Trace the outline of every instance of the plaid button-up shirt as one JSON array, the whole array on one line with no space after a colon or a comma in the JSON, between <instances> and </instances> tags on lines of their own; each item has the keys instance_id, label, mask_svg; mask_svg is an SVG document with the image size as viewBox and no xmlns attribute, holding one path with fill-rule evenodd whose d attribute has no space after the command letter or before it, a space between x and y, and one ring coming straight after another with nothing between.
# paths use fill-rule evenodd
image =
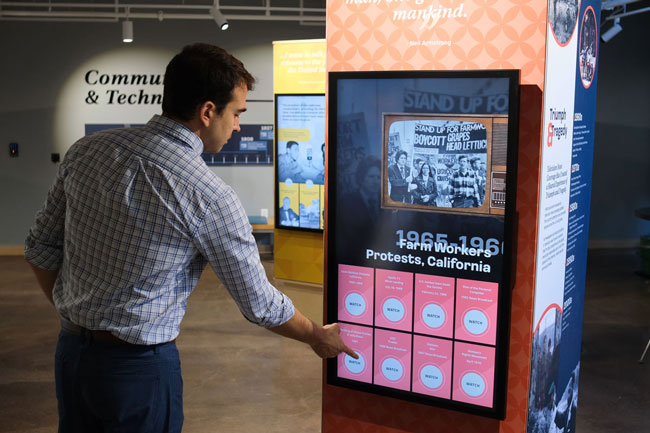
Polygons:
<instances>
[{"instance_id":1,"label":"plaid button-up shirt","mask_svg":"<svg viewBox=\"0 0 650 433\"><path fill-rule=\"evenodd\" d=\"M264 327L272 327L285 323L295 312L291 300L270 284L261 263L248 219L235 192L212 172L201 158L203 144L198 136L182 125L163 116L154 116L145 126L100 132L83 138L73 145L63 161L43 207L39 212L26 240L25 257L31 263L46 270L60 270L52 293L56 308L63 317L88 329L109 331L119 338L134 344L155 344L172 340L178 335L188 298L208 262L212 267L248 320Z\"/></svg>"},{"instance_id":2,"label":"plaid button-up shirt","mask_svg":"<svg viewBox=\"0 0 650 433\"><path fill-rule=\"evenodd\" d=\"M464 198L475 197L478 201L478 183L477 178L473 171L469 170L464 174L459 171L454 172L449 184L451 188L450 194L454 197Z\"/></svg>"}]
</instances>

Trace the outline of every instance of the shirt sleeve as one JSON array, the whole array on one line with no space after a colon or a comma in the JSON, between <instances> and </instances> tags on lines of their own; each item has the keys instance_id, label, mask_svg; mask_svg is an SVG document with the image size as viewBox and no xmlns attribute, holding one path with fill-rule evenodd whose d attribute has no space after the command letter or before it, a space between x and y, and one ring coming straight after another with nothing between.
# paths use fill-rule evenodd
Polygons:
<instances>
[{"instance_id":1,"label":"shirt sleeve","mask_svg":"<svg viewBox=\"0 0 650 433\"><path fill-rule=\"evenodd\" d=\"M37 212L34 223L30 229L25 242L25 259L33 265L46 270L59 270L63 261L63 252L66 200L64 189L64 169L62 164L55 179L48 193L47 198L42 208Z\"/></svg>"},{"instance_id":2,"label":"shirt sleeve","mask_svg":"<svg viewBox=\"0 0 650 433\"><path fill-rule=\"evenodd\" d=\"M294 315L294 307L291 300L269 282L261 262L250 224L238 197L230 187L226 187L224 192L215 203L211 203L195 235L195 241L199 250L206 258L236 303L246 319L265 328L278 326L288 321Z\"/></svg>"}]
</instances>

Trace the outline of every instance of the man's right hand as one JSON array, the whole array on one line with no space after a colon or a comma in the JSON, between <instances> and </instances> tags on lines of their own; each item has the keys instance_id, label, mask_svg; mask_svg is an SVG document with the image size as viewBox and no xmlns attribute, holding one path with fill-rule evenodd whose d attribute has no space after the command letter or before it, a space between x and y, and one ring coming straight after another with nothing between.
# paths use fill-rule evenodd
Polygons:
<instances>
[{"instance_id":1,"label":"man's right hand","mask_svg":"<svg viewBox=\"0 0 650 433\"><path fill-rule=\"evenodd\" d=\"M330 324L323 326L318 325L306 317L296 308L293 317L283 324L269 329L280 335L300 341L308 344L320 358L326 358L335 357L341 353L345 353L353 358L358 359L358 355L344 343L340 336L340 328L338 324Z\"/></svg>"},{"instance_id":2,"label":"man's right hand","mask_svg":"<svg viewBox=\"0 0 650 433\"><path fill-rule=\"evenodd\" d=\"M317 340L309 344L317 355L322 358L329 358L337 356L341 353L345 353L355 359L358 359L358 355L344 343L340 336L340 329L339 324L335 323L326 325L320 328L320 331L317 331Z\"/></svg>"}]
</instances>

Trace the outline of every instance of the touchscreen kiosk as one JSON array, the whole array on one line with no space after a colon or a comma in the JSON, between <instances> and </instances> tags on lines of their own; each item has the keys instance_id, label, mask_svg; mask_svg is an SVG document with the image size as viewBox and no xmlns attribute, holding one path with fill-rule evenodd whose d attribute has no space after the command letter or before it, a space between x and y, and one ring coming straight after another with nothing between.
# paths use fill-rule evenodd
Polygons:
<instances>
[{"instance_id":1,"label":"touchscreen kiosk","mask_svg":"<svg viewBox=\"0 0 650 433\"><path fill-rule=\"evenodd\" d=\"M515 198L519 87L519 71L510 70L450 71L333 72L329 74L328 140L327 312L327 321L340 323L342 339L359 355L358 360L344 354L327 362L327 382L331 384L495 418L504 418L507 370Z\"/></svg>"}]
</instances>

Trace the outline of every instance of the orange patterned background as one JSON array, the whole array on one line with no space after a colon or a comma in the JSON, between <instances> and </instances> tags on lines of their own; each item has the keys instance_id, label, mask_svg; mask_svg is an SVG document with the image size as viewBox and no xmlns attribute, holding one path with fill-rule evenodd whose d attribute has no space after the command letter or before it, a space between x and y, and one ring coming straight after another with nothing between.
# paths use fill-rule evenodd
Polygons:
<instances>
[{"instance_id":1,"label":"orange patterned background","mask_svg":"<svg viewBox=\"0 0 650 433\"><path fill-rule=\"evenodd\" d=\"M467 17L453 18L442 18L431 28L420 21L396 21L391 18L396 9L421 9L429 6L455 9L460 4L458 0L424 1L422 5L417 5L415 0L384 0L377 4L346 4L345 0L328 1L327 12L327 71L450 69L522 69L522 84L535 84L543 89L546 27L546 2L537 0L475 0L464 3L463 13ZM426 45L441 41L451 41L450 45Z\"/></svg>"},{"instance_id":2,"label":"orange patterned background","mask_svg":"<svg viewBox=\"0 0 650 433\"><path fill-rule=\"evenodd\" d=\"M429 8L459 8L459 0L423 1L420 6L413 0L384 0L376 4L346 4L345 0L327 1L327 71L411 70L521 69L521 84L517 203L518 218L515 286L512 293L512 302L506 419L500 421L328 385L323 380L323 433L368 432L394 433L402 432L487 433L521 433L526 431L526 421L531 341L539 174L545 57L546 17L547 5L545 1L489 0L474 0L463 3L464 16L457 18L441 18L432 28L422 22L393 20L393 11Z\"/></svg>"}]
</instances>

